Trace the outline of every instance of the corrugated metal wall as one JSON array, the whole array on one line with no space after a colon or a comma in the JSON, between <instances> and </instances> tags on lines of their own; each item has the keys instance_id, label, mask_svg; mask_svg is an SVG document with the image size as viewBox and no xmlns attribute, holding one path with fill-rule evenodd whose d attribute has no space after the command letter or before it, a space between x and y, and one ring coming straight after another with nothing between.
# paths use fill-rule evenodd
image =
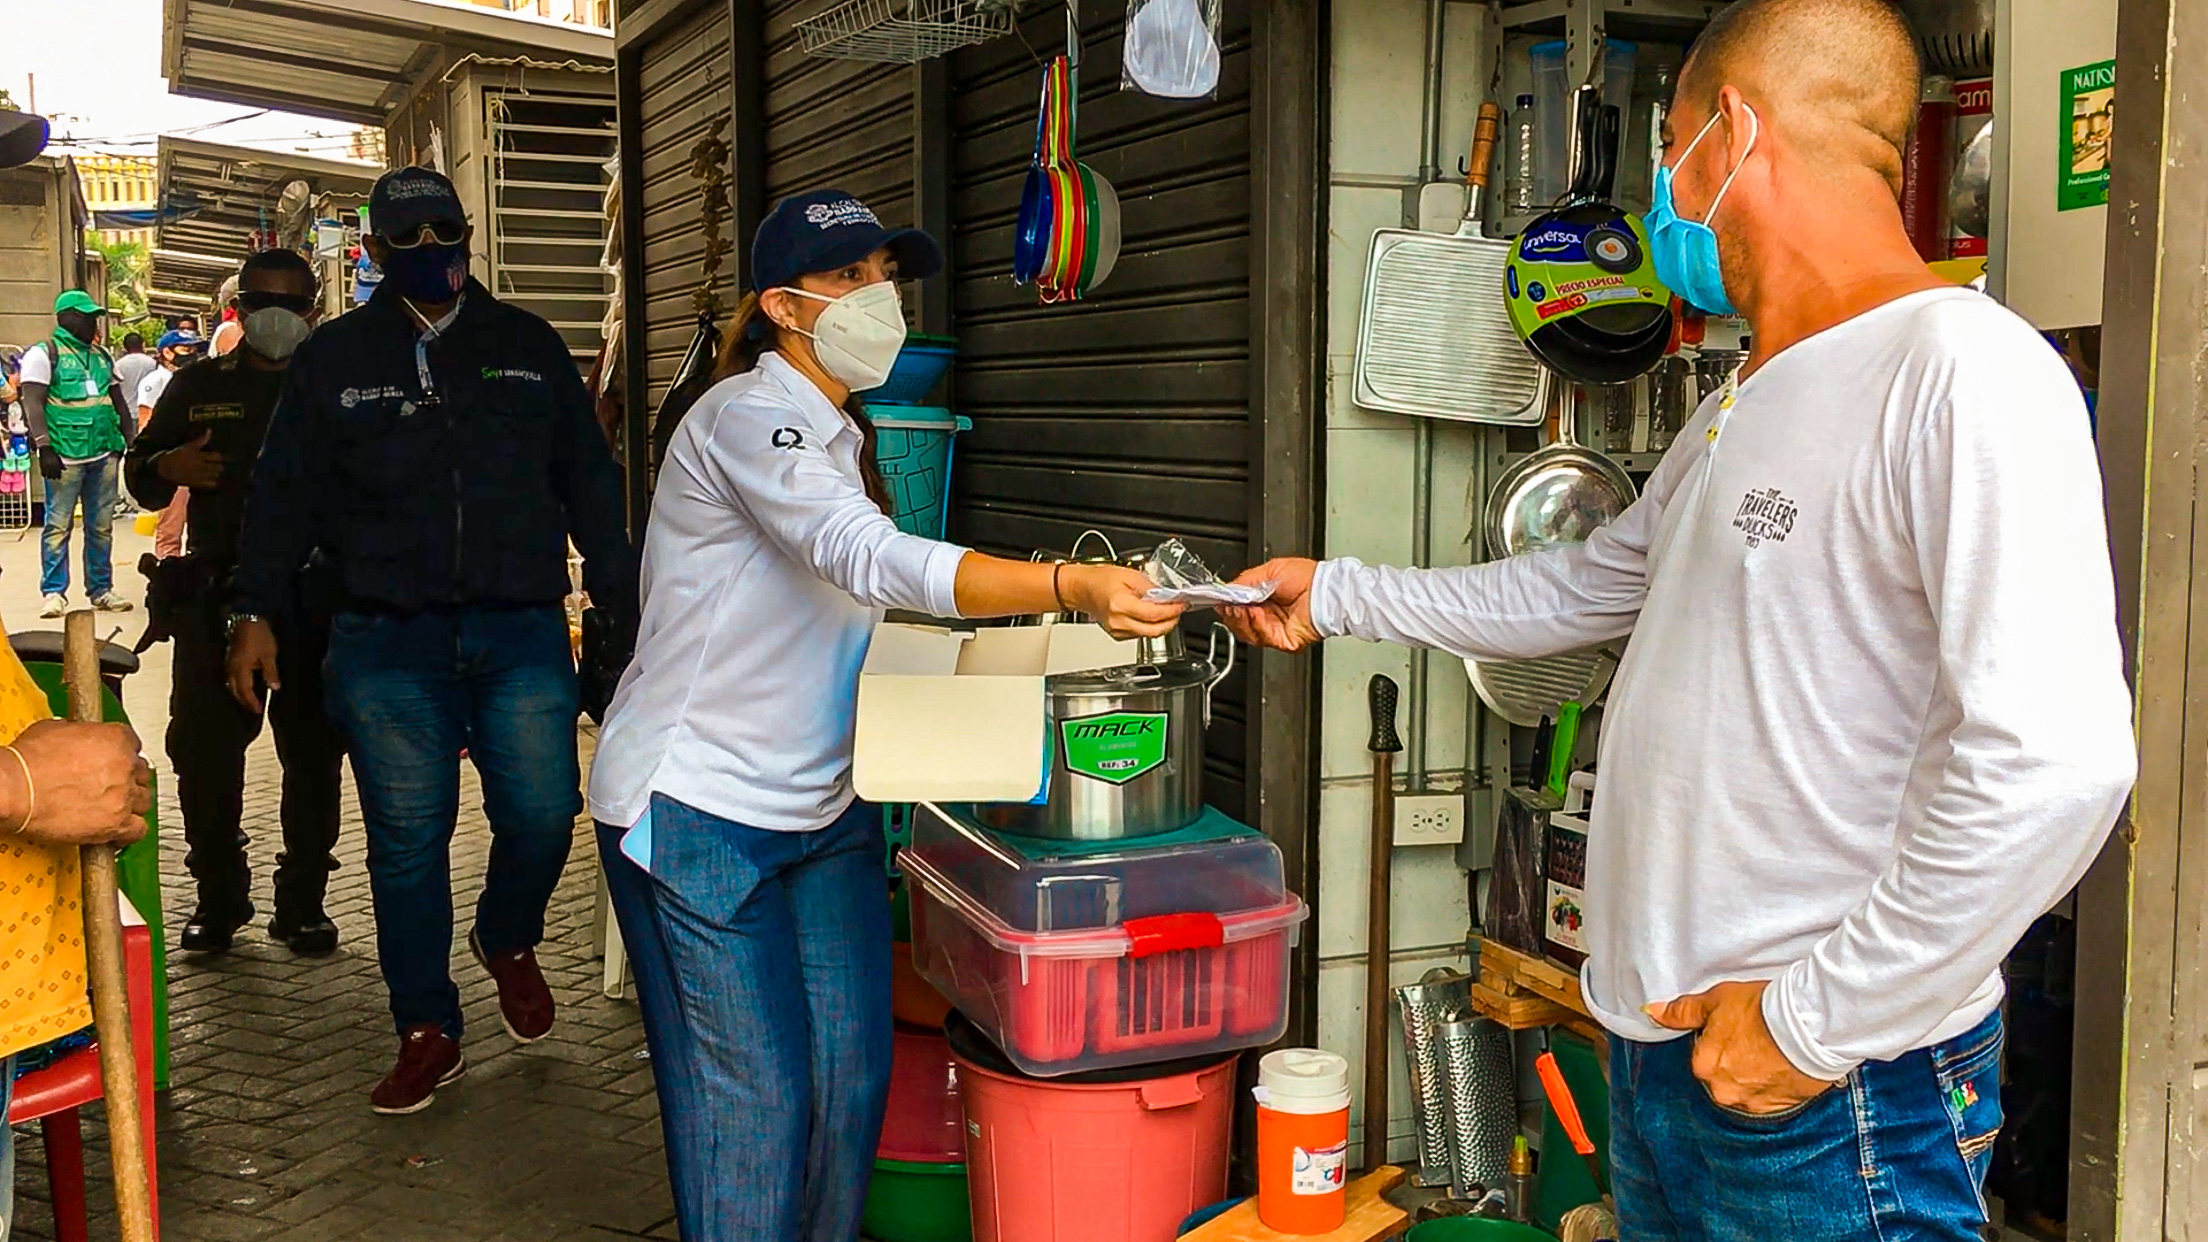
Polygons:
<instances>
[{"instance_id":1,"label":"corrugated metal wall","mask_svg":"<svg viewBox=\"0 0 2208 1242\"><path fill-rule=\"evenodd\" d=\"M988 551L1023 557L1036 548L1066 549L1085 528L1101 528L1124 549L1179 535L1216 568L1237 571L1249 557L1250 353L1250 26L1247 0L1228 0L1219 99L1171 102L1119 89L1122 5L1095 5L1087 27L1076 148L1080 158L1111 181L1122 199L1125 242L1118 267L1088 301L1041 308L1032 288L1015 287L1010 276L1013 227L1035 135L1040 69L1028 46L1048 54L1064 46L1064 9L1051 7L1023 21L1024 39L998 39L951 58L952 214L955 320L963 351L955 382L959 407L975 424L958 446L952 536ZM1231 815L1245 812L1245 691L1239 672L1220 688L1208 742L1206 797Z\"/></svg>"},{"instance_id":2,"label":"corrugated metal wall","mask_svg":"<svg viewBox=\"0 0 2208 1242\"><path fill-rule=\"evenodd\" d=\"M642 128L642 271L626 275L643 290L647 387L643 408L656 410L693 335L697 316L690 297L701 281L705 238L699 224L699 183L691 174L691 149L699 139L715 133L726 139L731 103L731 23L729 6L717 2L708 3L641 49L637 91ZM727 290L732 269L724 265L722 279Z\"/></svg>"},{"instance_id":3,"label":"corrugated metal wall","mask_svg":"<svg viewBox=\"0 0 2208 1242\"><path fill-rule=\"evenodd\" d=\"M764 110L766 121L765 184L767 205L789 195L827 187L841 188L868 204L892 228L912 225L914 70L896 66L806 57L800 50L795 25L841 0L781 0L767 5L765 37L767 52Z\"/></svg>"}]
</instances>

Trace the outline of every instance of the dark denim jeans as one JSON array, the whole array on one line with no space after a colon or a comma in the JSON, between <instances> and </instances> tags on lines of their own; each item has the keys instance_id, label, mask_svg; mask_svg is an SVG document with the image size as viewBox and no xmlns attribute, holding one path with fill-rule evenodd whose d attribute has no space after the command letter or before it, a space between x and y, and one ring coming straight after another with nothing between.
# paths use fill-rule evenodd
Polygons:
<instances>
[{"instance_id":1,"label":"dark denim jeans","mask_svg":"<svg viewBox=\"0 0 2208 1242\"><path fill-rule=\"evenodd\" d=\"M655 795L650 876L617 853L618 831L600 828L612 894L637 982L652 1056L681 1235L685 1242L855 1242L887 1097L891 1058L890 930L879 808L858 802L829 827L803 834L758 830Z\"/></svg>"},{"instance_id":2,"label":"dark denim jeans","mask_svg":"<svg viewBox=\"0 0 2208 1242\"><path fill-rule=\"evenodd\" d=\"M2003 1026L1997 1012L1969 1033L1891 1061L1866 1063L1838 1085L1796 1109L1770 1116L1749 1116L1717 1106L1691 1071L1692 1037L1653 1044L1612 1039L1612 1157L1621 1236L1637 1242L1854 1242L1977 1242L1988 1212L1981 1192L2001 1118L1999 1084Z\"/></svg>"},{"instance_id":3,"label":"dark denim jeans","mask_svg":"<svg viewBox=\"0 0 2208 1242\"><path fill-rule=\"evenodd\" d=\"M436 1021L457 1039L463 1030L458 994L449 970L454 924L449 855L460 795L460 753L465 748L479 773L493 842L473 925L485 951L493 955L536 946L542 940L545 909L566 862L581 801L576 735L577 688L565 615L559 607L438 611L404 616L340 612L332 623L325 671L330 710L351 755L365 822L380 962L398 1029Z\"/></svg>"}]
</instances>

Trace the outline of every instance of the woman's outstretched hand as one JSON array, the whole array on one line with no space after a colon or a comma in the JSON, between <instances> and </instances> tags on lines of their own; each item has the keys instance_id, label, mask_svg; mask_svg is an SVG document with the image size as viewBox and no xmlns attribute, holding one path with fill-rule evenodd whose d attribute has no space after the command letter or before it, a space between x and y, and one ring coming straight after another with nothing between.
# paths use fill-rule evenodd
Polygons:
<instances>
[{"instance_id":1,"label":"woman's outstretched hand","mask_svg":"<svg viewBox=\"0 0 2208 1242\"><path fill-rule=\"evenodd\" d=\"M1059 568L1059 590L1065 604L1073 611L1087 614L1115 638L1160 636L1176 627L1186 606L1180 603L1154 603L1143 596L1154 584L1141 572L1115 564L1067 564Z\"/></svg>"}]
</instances>

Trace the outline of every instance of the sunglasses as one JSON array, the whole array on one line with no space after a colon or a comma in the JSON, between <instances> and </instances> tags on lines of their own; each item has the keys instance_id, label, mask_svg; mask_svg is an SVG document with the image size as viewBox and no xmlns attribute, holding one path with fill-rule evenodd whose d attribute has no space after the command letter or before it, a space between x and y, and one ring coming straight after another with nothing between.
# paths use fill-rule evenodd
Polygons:
<instances>
[{"instance_id":1,"label":"sunglasses","mask_svg":"<svg viewBox=\"0 0 2208 1242\"><path fill-rule=\"evenodd\" d=\"M464 223L449 221L432 221L423 224L413 231L399 237L384 237L385 244L395 249L411 249L433 242L438 245L451 246L460 244L467 230Z\"/></svg>"},{"instance_id":2,"label":"sunglasses","mask_svg":"<svg viewBox=\"0 0 2208 1242\"><path fill-rule=\"evenodd\" d=\"M312 312L318 303L313 295L248 290L239 292L235 298L236 305L243 312L248 313L272 307L289 311L304 316Z\"/></svg>"}]
</instances>

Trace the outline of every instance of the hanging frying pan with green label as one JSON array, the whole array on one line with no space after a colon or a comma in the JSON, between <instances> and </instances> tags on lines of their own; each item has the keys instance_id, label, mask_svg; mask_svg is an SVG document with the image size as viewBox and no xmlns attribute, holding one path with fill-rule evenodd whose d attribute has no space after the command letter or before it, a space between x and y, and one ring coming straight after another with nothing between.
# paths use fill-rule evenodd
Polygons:
<instances>
[{"instance_id":1,"label":"hanging frying pan with green label","mask_svg":"<svg viewBox=\"0 0 2208 1242\"><path fill-rule=\"evenodd\" d=\"M1672 329L1671 294L1656 277L1647 233L1642 221L1609 201L1615 174L1620 125L1619 108L1600 104L1593 87L1579 90L1575 117L1579 131L1573 181L1564 205L1537 218L1522 231L1504 277L1513 326L1537 358L1558 374L1585 383L1615 385L1648 371L1667 349Z\"/></svg>"}]
</instances>

